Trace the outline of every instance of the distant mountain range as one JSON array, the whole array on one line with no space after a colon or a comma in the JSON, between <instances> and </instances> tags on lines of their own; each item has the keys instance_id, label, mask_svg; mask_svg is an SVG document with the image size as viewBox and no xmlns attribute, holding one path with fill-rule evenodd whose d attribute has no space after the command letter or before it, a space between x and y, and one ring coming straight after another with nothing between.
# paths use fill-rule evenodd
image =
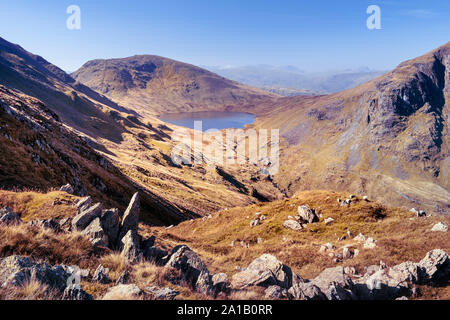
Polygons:
<instances>
[{"instance_id":1,"label":"distant mountain range","mask_svg":"<svg viewBox=\"0 0 450 320\"><path fill-rule=\"evenodd\" d=\"M385 71L372 70L366 67L362 67L357 69L337 70L323 71L317 72L305 71L293 66L250 65L249 66L235 67L203 66L205 68L224 77L249 85L262 88L268 91L287 96L328 94L337 92L352 88L371 80L385 73Z\"/></svg>"}]
</instances>

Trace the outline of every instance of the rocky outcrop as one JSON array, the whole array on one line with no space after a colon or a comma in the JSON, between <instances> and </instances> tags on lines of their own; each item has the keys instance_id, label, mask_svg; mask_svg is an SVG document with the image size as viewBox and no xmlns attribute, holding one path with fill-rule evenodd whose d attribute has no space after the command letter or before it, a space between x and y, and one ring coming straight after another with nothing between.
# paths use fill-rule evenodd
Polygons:
<instances>
[{"instance_id":1,"label":"rocky outcrop","mask_svg":"<svg viewBox=\"0 0 450 320\"><path fill-rule=\"evenodd\" d=\"M418 263L419 276L419 280L423 283L429 281L434 281L446 278L450 275L450 260L448 254L443 250L439 249L435 249L435 250L428 252L424 258Z\"/></svg>"},{"instance_id":2,"label":"rocky outcrop","mask_svg":"<svg viewBox=\"0 0 450 320\"><path fill-rule=\"evenodd\" d=\"M288 292L293 299L306 300L327 300L327 298L320 289L313 283L305 280L298 275L293 273L292 281L292 285Z\"/></svg>"},{"instance_id":3,"label":"rocky outcrop","mask_svg":"<svg viewBox=\"0 0 450 320\"><path fill-rule=\"evenodd\" d=\"M284 222L283 225L285 228L290 229L295 231L299 231L303 229L303 227L298 221L292 220L289 219Z\"/></svg>"},{"instance_id":4,"label":"rocky outcrop","mask_svg":"<svg viewBox=\"0 0 450 320\"><path fill-rule=\"evenodd\" d=\"M4 226L19 225L23 223L20 217L20 216L13 212L10 208L6 207L5 207L1 209L0 210L0 226Z\"/></svg>"},{"instance_id":5,"label":"rocky outcrop","mask_svg":"<svg viewBox=\"0 0 450 320\"><path fill-rule=\"evenodd\" d=\"M84 206L80 208L79 213L78 215L73 218L72 223L73 230L82 231L95 219L100 217L102 213L102 207L101 203L98 203L94 205L89 207Z\"/></svg>"},{"instance_id":6,"label":"rocky outcrop","mask_svg":"<svg viewBox=\"0 0 450 320\"><path fill-rule=\"evenodd\" d=\"M344 273L344 268L339 266L339 267L325 269L321 274L312 280L312 283L320 289L326 296L328 300L351 300L356 298L353 294L351 290L353 287L353 283L350 277Z\"/></svg>"},{"instance_id":7,"label":"rocky outcrop","mask_svg":"<svg viewBox=\"0 0 450 320\"><path fill-rule=\"evenodd\" d=\"M231 284L233 289L240 290L255 286L261 286L266 288L266 297L277 299L283 298L309 300L392 300L402 297L408 297L417 293L413 285L439 282L446 279L450 276L450 259L445 251L438 249L427 253L419 263L407 262L388 268L383 263L379 266L367 267L366 274L357 277L354 268L344 268L340 266L326 269L315 278L309 281L292 272L290 268L284 265L273 256L266 254L254 260L247 268L233 276Z\"/></svg>"},{"instance_id":8,"label":"rocky outcrop","mask_svg":"<svg viewBox=\"0 0 450 320\"><path fill-rule=\"evenodd\" d=\"M215 293L215 295L219 294L220 292L224 292L224 293L228 292L228 285L229 283L227 274L223 273L220 273L213 275L211 281L212 279L212 283Z\"/></svg>"},{"instance_id":9,"label":"rocky outcrop","mask_svg":"<svg viewBox=\"0 0 450 320\"><path fill-rule=\"evenodd\" d=\"M130 272L127 270L125 270L119 277L116 282L116 285L123 284L128 284L130 280L131 276Z\"/></svg>"},{"instance_id":10,"label":"rocky outcrop","mask_svg":"<svg viewBox=\"0 0 450 320\"><path fill-rule=\"evenodd\" d=\"M121 239L131 230L137 230L138 226L140 207L139 194L135 193L132 198L124 214L122 219L120 228L119 239Z\"/></svg>"},{"instance_id":11,"label":"rocky outcrop","mask_svg":"<svg viewBox=\"0 0 450 320\"><path fill-rule=\"evenodd\" d=\"M108 238L108 242L112 248L116 245L119 233L120 225L120 218L118 209L108 209L103 212L101 216L100 221L103 231L107 237Z\"/></svg>"},{"instance_id":12,"label":"rocky outcrop","mask_svg":"<svg viewBox=\"0 0 450 320\"><path fill-rule=\"evenodd\" d=\"M69 184L67 184L63 186L60 189L60 191L65 192L69 194L74 194L74 188Z\"/></svg>"},{"instance_id":13,"label":"rocky outcrop","mask_svg":"<svg viewBox=\"0 0 450 320\"><path fill-rule=\"evenodd\" d=\"M436 232L447 232L448 230L448 226L445 224L441 222L440 222L436 224L432 227L431 231Z\"/></svg>"},{"instance_id":14,"label":"rocky outcrop","mask_svg":"<svg viewBox=\"0 0 450 320\"><path fill-rule=\"evenodd\" d=\"M6 287L23 286L26 282L32 280L30 279L36 280L43 284L48 286L50 290L55 291L62 295L67 287L69 280L73 275L70 268L60 265L52 266L44 262L38 263L26 257L14 255L0 260L0 287Z\"/></svg>"},{"instance_id":15,"label":"rocky outcrop","mask_svg":"<svg viewBox=\"0 0 450 320\"><path fill-rule=\"evenodd\" d=\"M170 288L162 288L155 286L151 286L153 287L146 287L145 290L151 294L158 300L173 300L176 296L180 294L180 292L176 290L174 290Z\"/></svg>"},{"instance_id":16,"label":"rocky outcrop","mask_svg":"<svg viewBox=\"0 0 450 320\"><path fill-rule=\"evenodd\" d=\"M133 284L121 284L116 286L115 286L108 289L107 293L103 296L102 300L138 300L143 294L143 292L137 285Z\"/></svg>"},{"instance_id":17,"label":"rocky outcrop","mask_svg":"<svg viewBox=\"0 0 450 320\"><path fill-rule=\"evenodd\" d=\"M303 205L305 206L299 206L298 209L298 215L299 219L305 223L311 223L319 221L319 219L314 210L313 210L307 205Z\"/></svg>"},{"instance_id":18,"label":"rocky outcrop","mask_svg":"<svg viewBox=\"0 0 450 320\"><path fill-rule=\"evenodd\" d=\"M54 219L50 219L44 220L39 219L37 220L33 220L28 223L29 226L36 227L51 230L56 233L58 233L62 232L61 226L59 222L58 221Z\"/></svg>"},{"instance_id":19,"label":"rocky outcrop","mask_svg":"<svg viewBox=\"0 0 450 320\"><path fill-rule=\"evenodd\" d=\"M83 235L88 237L91 241L94 246L102 246L107 247L109 244L109 239L102 226L100 218L96 218L80 233Z\"/></svg>"},{"instance_id":20,"label":"rocky outcrop","mask_svg":"<svg viewBox=\"0 0 450 320\"><path fill-rule=\"evenodd\" d=\"M107 268L105 268L101 265L99 265L95 271L93 276L92 280L99 283L106 284L110 282L109 275L109 269Z\"/></svg>"},{"instance_id":21,"label":"rocky outcrop","mask_svg":"<svg viewBox=\"0 0 450 320\"><path fill-rule=\"evenodd\" d=\"M131 262L135 262L143 259L143 255L141 251L140 246L141 239L136 230L129 230L127 234L121 239L121 256L125 258L129 261Z\"/></svg>"},{"instance_id":22,"label":"rocky outcrop","mask_svg":"<svg viewBox=\"0 0 450 320\"><path fill-rule=\"evenodd\" d=\"M265 254L256 259L243 271L236 274L232 277L231 286L235 289L243 289L252 286L258 286L267 287L271 285L277 285L283 288L289 288L292 280L292 272L290 268L283 264L272 255L268 254Z\"/></svg>"},{"instance_id":23,"label":"rocky outcrop","mask_svg":"<svg viewBox=\"0 0 450 320\"><path fill-rule=\"evenodd\" d=\"M87 293L78 286L74 285L69 285L64 291L63 295L62 300L68 300L85 301L89 301L94 299L93 296Z\"/></svg>"}]
</instances>

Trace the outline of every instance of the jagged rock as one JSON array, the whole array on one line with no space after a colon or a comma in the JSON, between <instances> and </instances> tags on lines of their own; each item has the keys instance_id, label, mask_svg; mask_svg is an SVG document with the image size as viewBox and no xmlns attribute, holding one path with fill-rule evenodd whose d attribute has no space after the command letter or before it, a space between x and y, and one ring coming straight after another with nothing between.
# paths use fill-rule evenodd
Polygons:
<instances>
[{"instance_id":1,"label":"jagged rock","mask_svg":"<svg viewBox=\"0 0 450 320\"><path fill-rule=\"evenodd\" d=\"M74 190L72 186L69 184L67 184L63 186L60 189L60 191L65 192L72 195L73 193L74 195Z\"/></svg>"},{"instance_id":2,"label":"jagged rock","mask_svg":"<svg viewBox=\"0 0 450 320\"><path fill-rule=\"evenodd\" d=\"M89 237L90 240L94 246L100 246L107 247L109 243L108 238L103 228L102 227L100 218L96 218L88 225L89 226L80 233L83 235Z\"/></svg>"},{"instance_id":3,"label":"jagged rock","mask_svg":"<svg viewBox=\"0 0 450 320\"><path fill-rule=\"evenodd\" d=\"M134 284L120 284L109 289L102 299L103 300L137 300L142 295L142 291L139 287Z\"/></svg>"},{"instance_id":4,"label":"jagged rock","mask_svg":"<svg viewBox=\"0 0 450 320\"><path fill-rule=\"evenodd\" d=\"M260 286L267 287L271 285L278 285L284 288L289 288L291 284L292 272L290 268L279 261L272 255L268 254L264 254L253 261L245 270L233 275L231 284L234 289L243 289L250 286Z\"/></svg>"},{"instance_id":5,"label":"jagged rock","mask_svg":"<svg viewBox=\"0 0 450 320\"><path fill-rule=\"evenodd\" d=\"M294 230L295 231L299 231L303 229L302 225L297 221L291 220L286 220L283 224L284 227L290 229Z\"/></svg>"},{"instance_id":6,"label":"jagged rock","mask_svg":"<svg viewBox=\"0 0 450 320\"><path fill-rule=\"evenodd\" d=\"M125 270L119 277L116 282L116 285L123 284L128 284L130 280L130 274L128 270Z\"/></svg>"},{"instance_id":7,"label":"jagged rock","mask_svg":"<svg viewBox=\"0 0 450 320\"><path fill-rule=\"evenodd\" d=\"M84 301L88 301L93 300L93 296L87 293L78 286L76 285L68 285L64 291L63 295L62 300L69 300Z\"/></svg>"},{"instance_id":8,"label":"jagged rock","mask_svg":"<svg viewBox=\"0 0 450 320\"><path fill-rule=\"evenodd\" d=\"M271 285L273 286L269 286L265 291L265 297L269 299L279 299L288 298L289 296L289 294L287 290L276 285Z\"/></svg>"},{"instance_id":9,"label":"jagged rock","mask_svg":"<svg viewBox=\"0 0 450 320\"><path fill-rule=\"evenodd\" d=\"M194 252L188 247L184 245L182 245L174 248L166 265L166 266L175 268L181 271L185 280L191 284L193 288L198 291L205 294L209 294L212 290L212 281L208 270L196 253Z\"/></svg>"},{"instance_id":10,"label":"jagged rock","mask_svg":"<svg viewBox=\"0 0 450 320\"><path fill-rule=\"evenodd\" d=\"M352 258L352 254L349 249L350 248L344 247L343 250L342 256L344 260Z\"/></svg>"},{"instance_id":11,"label":"jagged rock","mask_svg":"<svg viewBox=\"0 0 450 320\"><path fill-rule=\"evenodd\" d=\"M330 300L351 300L355 298L351 290L353 287L353 283L350 277L345 274L343 267L340 266L326 269L318 276L311 282L318 287L326 296Z\"/></svg>"},{"instance_id":12,"label":"jagged rock","mask_svg":"<svg viewBox=\"0 0 450 320\"><path fill-rule=\"evenodd\" d=\"M360 284L362 281L363 286L356 284L358 297L367 300L391 300L403 295L410 295L410 289L407 280L412 279L417 272L417 265L414 269L414 264L408 262L403 265L399 265L398 268L391 271L391 269L380 269L367 278L365 277L357 282Z\"/></svg>"},{"instance_id":13,"label":"jagged rock","mask_svg":"<svg viewBox=\"0 0 450 320\"><path fill-rule=\"evenodd\" d=\"M145 290L152 294L158 300L173 300L176 296L180 294L180 292L176 290L174 290L170 288L160 288L156 286L151 286L153 287L146 287Z\"/></svg>"},{"instance_id":14,"label":"jagged rock","mask_svg":"<svg viewBox=\"0 0 450 320\"><path fill-rule=\"evenodd\" d=\"M322 293L320 289L311 282L307 282L297 274L293 273L292 278L292 285L288 291L291 296L295 299L306 300L327 300L326 296Z\"/></svg>"},{"instance_id":15,"label":"jagged rock","mask_svg":"<svg viewBox=\"0 0 450 320\"><path fill-rule=\"evenodd\" d=\"M85 210L92 205L92 200L90 196L88 196L83 198L82 198L76 201L75 204L76 207L79 211L80 212Z\"/></svg>"},{"instance_id":16,"label":"jagged rock","mask_svg":"<svg viewBox=\"0 0 450 320\"><path fill-rule=\"evenodd\" d=\"M196 291L205 295L212 295L214 291L213 288L212 282L212 278L210 275L208 270L206 269L207 270L202 270L195 284L195 287Z\"/></svg>"},{"instance_id":17,"label":"jagged rock","mask_svg":"<svg viewBox=\"0 0 450 320\"><path fill-rule=\"evenodd\" d=\"M3 207L5 208L0 209L0 226L6 226L19 225L23 223L20 217L20 216L15 213L8 207Z\"/></svg>"},{"instance_id":18,"label":"jagged rock","mask_svg":"<svg viewBox=\"0 0 450 320\"><path fill-rule=\"evenodd\" d=\"M114 246L117 242L119 233L120 223L120 218L118 209L108 209L103 212L100 219L102 230L103 228L104 232L108 239L110 246Z\"/></svg>"},{"instance_id":19,"label":"jagged rock","mask_svg":"<svg viewBox=\"0 0 450 320\"><path fill-rule=\"evenodd\" d=\"M376 247L376 240L375 240L371 237L369 237L364 243L363 247L367 249L372 249Z\"/></svg>"},{"instance_id":20,"label":"jagged rock","mask_svg":"<svg viewBox=\"0 0 450 320\"><path fill-rule=\"evenodd\" d=\"M95 271L92 279L93 281L101 283L106 284L110 282L109 275L109 269L107 268L105 268L100 264Z\"/></svg>"},{"instance_id":21,"label":"jagged rock","mask_svg":"<svg viewBox=\"0 0 450 320\"><path fill-rule=\"evenodd\" d=\"M435 249L427 253L425 257L418 263L419 272L419 276L422 282L426 282L432 280L437 280L442 279L450 275L450 260L448 254L443 250L439 249Z\"/></svg>"},{"instance_id":22,"label":"jagged rock","mask_svg":"<svg viewBox=\"0 0 450 320\"><path fill-rule=\"evenodd\" d=\"M102 207L101 203L98 203L94 205L94 206L86 208L87 209L81 211L78 215L73 218L72 222L72 226L74 230L82 231L83 230L95 219L100 217L102 213Z\"/></svg>"},{"instance_id":23,"label":"jagged rock","mask_svg":"<svg viewBox=\"0 0 450 320\"><path fill-rule=\"evenodd\" d=\"M448 226L445 224L441 222L440 222L436 224L432 227L431 231L436 232L447 232L448 230Z\"/></svg>"},{"instance_id":24,"label":"jagged rock","mask_svg":"<svg viewBox=\"0 0 450 320\"><path fill-rule=\"evenodd\" d=\"M5 258L0 261L0 287L15 286L22 286L25 282L33 277L38 281L48 286L53 289L57 290L62 294L67 284L67 279L72 275L66 271L65 267L60 265L52 266L44 262L42 263L37 263L28 258L15 255Z\"/></svg>"},{"instance_id":25,"label":"jagged rock","mask_svg":"<svg viewBox=\"0 0 450 320\"><path fill-rule=\"evenodd\" d=\"M310 223L316 222L319 220L317 216L313 210L312 211L308 205L303 205L305 206L299 206L298 209L298 215L303 222Z\"/></svg>"},{"instance_id":26,"label":"jagged rock","mask_svg":"<svg viewBox=\"0 0 450 320\"><path fill-rule=\"evenodd\" d=\"M250 225L250 227L254 227L260 225L260 219L258 218L254 218L256 219L251 220Z\"/></svg>"},{"instance_id":27,"label":"jagged rock","mask_svg":"<svg viewBox=\"0 0 450 320\"><path fill-rule=\"evenodd\" d=\"M143 254L140 249L140 238L136 230L129 230L127 234L121 239L121 256L127 259L132 262L135 262L140 260L143 258Z\"/></svg>"},{"instance_id":28,"label":"jagged rock","mask_svg":"<svg viewBox=\"0 0 450 320\"><path fill-rule=\"evenodd\" d=\"M51 230L55 232L55 233L59 233L63 231L62 230L59 222L54 219L43 220L37 219L39 220L33 220L28 223L28 225Z\"/></svg>"},{"instance_id":29,"label":"jagged rock","mask_svg":"<svg viewBox=\"0 0 450 320\"><path fill-rule=\"evenodd\" d=\"M74 266L63 266L63 267L67 273L68 273L75 277L75 276L79 277L80 280L86 280L88 279L90 274L90 270L88 269L81 269L77 266L73 265Z\"/></svg>"},{"instance_id":30,"label":"jagged rock","mask_svg":"<svg viewBox=\"0 0 450 320\"><path fill-rule=\"evenodd\" d=\"M334 219L332 218L328 218L324 220L325 225L328 225L334 222Z\"/></svg>"},{"instance_id":31,"label":"jagged rock","mask_svg":"<svg viewBox=\"0 0 450 320\"><path fill-rule=\"evenodd\" d=\"M119 239L121 239L131 230L136 230L137 232L138 226L140 207L139 194L135 193L132 198L123 216L120 229Z\"/></svg>"}]
</instances>

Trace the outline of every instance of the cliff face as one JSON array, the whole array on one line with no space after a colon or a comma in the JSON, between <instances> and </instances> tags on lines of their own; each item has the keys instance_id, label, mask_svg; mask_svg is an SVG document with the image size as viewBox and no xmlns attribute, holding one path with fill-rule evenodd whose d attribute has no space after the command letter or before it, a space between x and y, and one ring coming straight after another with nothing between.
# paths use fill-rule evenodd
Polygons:
<instances>
[{"instance_id":1,"label":"cliff face","mask_svg":"<svg viewBox=\"0 0 450 320\"><path fill-rule=\"evenodd\" d=\"M450 43L423 56L403 63L394 70L374 80L353 89L327 96L286 98L278 100L274 108L257 122L258 127L278 127L288 144L282 153L281 172L278 178L280 185L290 194L299 190L317 187L323 188L350 189L356 192L369 193L374 197L401 205L422 205L438 212L448 212L450 201L449 167L450 163L448 129L449 117L449 75Z\"/></svg>"},{"instance_id":2,"label":"cliff face","mask_svg":"<svg viewBox=\"0 0 450 320\"><path fill-rule=\"evenodd\" d=\"M141 114L154 115L170 112L224 110L232 109L246 111L258 111L257 104L263 101L274 99L277 95L258 89L249 87L222 77L198 67L166 58L152 55L141 55L120 59L98 60L89 61L77 71L73 73L73 77L78 81L103 94L125 105L129 106Z\"/></svg>"}]
</instances>

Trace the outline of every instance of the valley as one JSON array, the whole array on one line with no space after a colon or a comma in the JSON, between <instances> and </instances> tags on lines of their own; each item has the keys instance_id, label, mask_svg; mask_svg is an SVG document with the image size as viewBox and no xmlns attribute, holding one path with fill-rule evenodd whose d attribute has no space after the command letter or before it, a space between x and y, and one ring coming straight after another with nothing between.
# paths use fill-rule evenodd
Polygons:
<instances>
[{"instance_id":1,"label":"valley","mask_svg":"<svg viewBox=\"0 0 450 320\"><path fill-rule=\"evenodd\" d=\"M120 59L91 60L70 75L44 59L0 37L0 210L0 282L5 284L0 291L0 299L27 299L27 285L44 285L32 298L97 299L267 299L382 300L402 298L419 299L450 299L448 279L450 269L448 227L450 223L449 147L448 130L449 116L450 42L420 57L404 62L392 71L351 89L331 94L286 97L233 81L198 67L159 56L143 55ZM206 149L222 150L225 145L202 141L200 151L190 142L183 146L192 156L193 163L181 164L172 162L172 153L178 142L172 137L180 130L195 138L192 118L202 119L205 129L242 128L243 136L229 142L227 158L239 159L239 145L250 141L252 132L279 131L279 171L270 172L271 161L261 155L252 160L249 145L241 162L210 162ZM22 282L15 269L25 274L38 271L35 282ZM80 287L66 287L65 280L81 273ZM273 150L275 141L259 140L259 147ZM63 277L50 282L52 270L62 269ZM371 283L383 283L380 289Z\"/></svg>"}]
</instances>

